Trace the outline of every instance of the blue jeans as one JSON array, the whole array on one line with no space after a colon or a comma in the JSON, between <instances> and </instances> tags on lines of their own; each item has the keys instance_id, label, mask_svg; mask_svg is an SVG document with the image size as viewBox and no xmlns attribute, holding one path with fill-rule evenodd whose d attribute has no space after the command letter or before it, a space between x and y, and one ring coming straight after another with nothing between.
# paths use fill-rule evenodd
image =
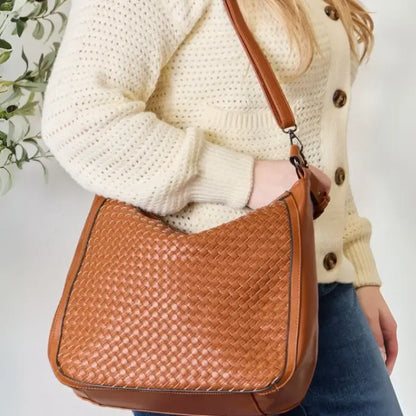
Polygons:
<instances>
[{"instance_id":1,"label":"blue jeans","mask_svg":"<svg viewBox=\"0 0 416 416\"><path fill-rule=\"evenodd\" d=\"M319 283L319 342L317 366L310 386L306 395L300 405L283 415L287 416L403 416L402 412L385 365L367 319L362 310L352 283L342 283L335 282L326 284ZM149 412L133 411L134 416L162 416L167 414Z\"/></svg>"}]
</instances>

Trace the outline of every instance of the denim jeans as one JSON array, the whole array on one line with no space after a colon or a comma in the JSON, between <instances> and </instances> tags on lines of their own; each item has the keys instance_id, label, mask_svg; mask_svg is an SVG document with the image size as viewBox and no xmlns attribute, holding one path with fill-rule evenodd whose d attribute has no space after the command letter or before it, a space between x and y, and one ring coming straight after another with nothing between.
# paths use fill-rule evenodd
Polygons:
<instances>
[{"instance_id":1,"label":"denim jeans","mask_svg":"<svg viewBox=\"0 0 416 416\"><path fill-rule=\"evenodd\" d=\"M334 282L329 284L319 283L319 341L317 365L311 384L306 395L300 405L283 414L287 416L403 416L387 370L379 349L369 325L368 321L362 310L352 283L342 283ZM134 416L162 416L167 414L152 412L133 411Z\"/></svg>"}]
</instances>

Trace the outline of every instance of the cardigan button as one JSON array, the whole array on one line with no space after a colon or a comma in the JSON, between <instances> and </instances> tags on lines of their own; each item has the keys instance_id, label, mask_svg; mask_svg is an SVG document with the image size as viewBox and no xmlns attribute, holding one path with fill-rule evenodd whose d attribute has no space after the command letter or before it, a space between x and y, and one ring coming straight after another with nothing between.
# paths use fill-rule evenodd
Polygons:
<instances>
[{"instance_id":1,"label":"cardigan button","mask_svg":"<svg viewBox=\"0 0 416 416\"><path fill-rule=\"evenodd\" d=\"M323 264L326 270L330 270L334 268L337 262L337 257L335 253L331 252L327 254L326 254L323 260Z\"/></svg>"},{"instance_id":2,"label":"cardigan button","mask_svg":"<svg viewBox=\"0 0 416 416\"><path fill-rule=\"evenodd\" d=\"M337 20L339 19L339 15L337 9L334 7L330 5L326 6L324 10L325 10L326 15L331 18L331 19L336 21Z\"/></svg>"},{"instance_id":3,"label":"cardigan button","mask_svg":"<svg viewBox=\"0 0 416 416\"><path fill-rule=\"evenodd\" d=\"M345 105L347 101L347 97L346 93L342 90L341 89L337 89L334 93L333 96L333 102L335 106L335 107L339 108L344 106Z\"/></svg>"},{"instance_id":4,"label":"cardigan button","mask_svg":"<svg viewBox=\"0 0 416 416\"><path fill-rule=\"evenodd\" d=\"M342 185L345 180L345 170L341 167L340 167L336 169L334 177L335 177L335 183L338 185Z\"/></svg>"}]
</instances>

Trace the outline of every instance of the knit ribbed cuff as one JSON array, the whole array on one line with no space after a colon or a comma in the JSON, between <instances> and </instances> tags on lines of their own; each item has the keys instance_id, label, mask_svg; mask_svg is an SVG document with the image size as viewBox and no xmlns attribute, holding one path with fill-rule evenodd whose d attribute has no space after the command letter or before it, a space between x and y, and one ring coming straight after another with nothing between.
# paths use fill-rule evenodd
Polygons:
<instances>
[{"instance_id":1,"label":"knit ribbed cuff","mask_svg":"<svg viewBox=\"0 0 416 416\"><path fill-rule=\"evenodd\" d=\"M354 287L357 288L361 286L369 286L367 285L381 286L382 282L378 272L373 254L368 240L356 240L343 248L346 256L352 263L355 269L356 273L355 279L353 283Z\"/></svg>"},{"instance_id":2,"label":"knit ribbed cuff","mask_svg":"<svg viewBox=\"0 0 416 416\"><path fill-rule=\"evenodd\" d=\"M190 194L192 200L196 202L203 202L220 203L228 205L235 208L244 208L248 202L251 192L253 184L254 167L255 157L250 154L246 154L224 146L215 144L205 140L200 154L198 169L199 173L191 187Z\"/></svg>"}]
</instances>

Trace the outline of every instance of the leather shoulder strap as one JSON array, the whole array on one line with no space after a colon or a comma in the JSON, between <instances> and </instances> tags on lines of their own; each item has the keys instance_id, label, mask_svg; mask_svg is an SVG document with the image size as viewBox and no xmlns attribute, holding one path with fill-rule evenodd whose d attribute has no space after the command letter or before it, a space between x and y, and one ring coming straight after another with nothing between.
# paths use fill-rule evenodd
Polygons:
<instances>
[{"instance_id":1,"label":"leather shoulder strap","mask_svg":"<svg viewBox=\"0 0 416 416\"><path fill-rule=\"evenodd\" d=\"M279 126L283 129L295 126L295 119L292 111L270 64L258 44L247 25L240 10L237 0L223 0L226 10L235 29L254 68L262 88L267 98L270 107L276 119Z\"/></svg>"}]
</instances>

